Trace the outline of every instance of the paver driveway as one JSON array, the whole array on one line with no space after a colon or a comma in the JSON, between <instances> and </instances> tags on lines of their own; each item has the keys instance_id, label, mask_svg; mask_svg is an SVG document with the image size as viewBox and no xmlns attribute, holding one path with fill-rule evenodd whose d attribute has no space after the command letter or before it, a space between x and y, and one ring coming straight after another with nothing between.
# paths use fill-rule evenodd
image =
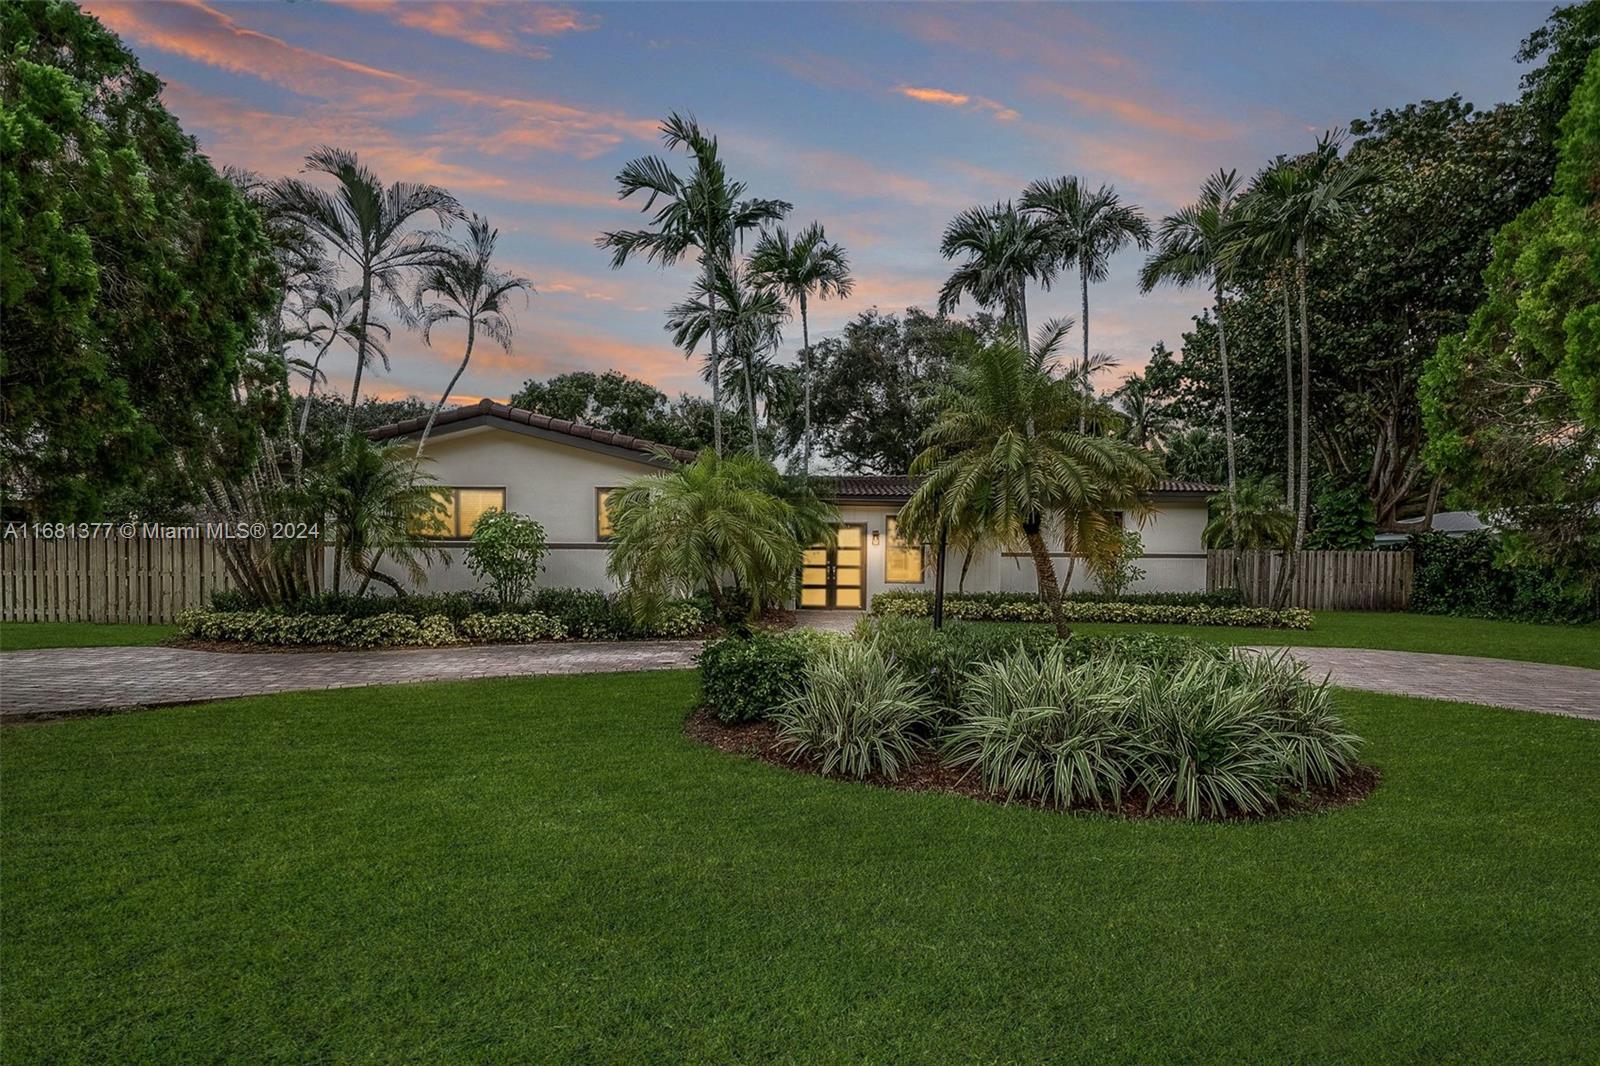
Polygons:
<instances>
[{"instance_id":1,"label":"paver driveway","mask_svg":"<svg viewBox=\"0 0 1600 1066\"><path fill-rule=\"evenodd\" d=\"M0 717L11 720L300 690L503 676L611 672L687 668L701 645L696 641L573 643L337 652L232 653L161 647L65 648L0 654Z\"/></svg>"},{"instance_id":2,"label":"paver driveway","mask_svg":"<svg viewBox=\"0 0 1600 1066\"><path fill-rule=\"evenodd\" d=\"M321 653L230 653L159 647L68 648L0 653L0 718L16 720L289 691L485 677L688 668L700 645L694 641L578 643ZM1600 720L1600 670L1429 653L1329 648L1289 648L1318 678L1327 674L1335 685L1390 693L1479 703Z\"/></svg>"}]
</instances>

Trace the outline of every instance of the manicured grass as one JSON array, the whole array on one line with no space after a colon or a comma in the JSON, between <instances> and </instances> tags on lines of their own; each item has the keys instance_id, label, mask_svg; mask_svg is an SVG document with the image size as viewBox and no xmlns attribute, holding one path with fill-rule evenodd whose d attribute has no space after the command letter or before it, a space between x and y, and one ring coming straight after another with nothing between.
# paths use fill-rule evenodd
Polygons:
<instances>
[{"instance_id":1,"label":"manicured grass","mask_svg":"<svg viewBox=\"0 0 1600 1066\"><path fill-rule=\"evenodd\" d=\"M0 652L45 648L153 645L172 637L177 631L176 626L166 625L33 622L0 622Z\"/></svg>"},{"instance_id":2,"label":"manicured grass","mask_svg":"<svg viewBox=\"0 0 1600 1066\"><path fill-rule=\"evenodd\" d=\"M1246 825L1119 822L834 783L695 746L679 732L696 683L686 672L477 682L289 695L0 731L5 811L0 827L0 1021L8 1061L220 1059L982 1061L1575 1061L1591 1053L1600 1022L1600 864L1600 727L1587 721L1371 695L1341 697L1385 783L1365 804L1322 816Z\"/></svg>"},{"instance_id":3,"label":"manicured grass","mask_svg":"<svg viewBox=\"0 0 1600 1066\"><path fill-rule=\"evenodd\" d=\"M1313 630L1158 625L1142 626L1087 624L1073 626L1075 632L1094 633L1128 632L1137 629L1185 636L1231 644L1291 645L1385 649L1469 655L1600 668L1600 623L1582 626L1550 625L1402 613L1318 611Z\"/></svg>"}]
</instances>

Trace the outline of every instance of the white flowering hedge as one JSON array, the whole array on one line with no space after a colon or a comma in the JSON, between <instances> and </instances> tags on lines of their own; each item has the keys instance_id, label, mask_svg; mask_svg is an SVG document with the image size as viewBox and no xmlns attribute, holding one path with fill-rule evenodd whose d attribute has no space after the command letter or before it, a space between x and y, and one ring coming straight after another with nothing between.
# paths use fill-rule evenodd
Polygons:
<instances>
[{"instance_id":1,"label":"white flowering hedge","mask_svg":"<svg viewBox=\"0 0 1600 1066\"><path fill-rule=\"evenodd\" d=\"M1311 611L1294 607L1278 611L1261 607L1153 604L1107 601L1066 601L1061 606L1068 623L1174 624L1208 626L1312 629L1314 619ZM947 598L945 606L946 618L970 621L1051 623L1049 605L1033 596L1004 597L991 595L980 598ZM872 598L871 613L885 616L926 617L932 614L932 597L927 593L888 592Z\"/></svg>"},{"instance_id":2,"label":"white flowering hedge","mask_svg":"<svg viewBox=\"0 0 1600 1066\"><path fill-rule=\"evenodd\" d=\"M434 647L467 643L525 643L569 639L594 639L582 630L571 634L560 620L540 612L495 614L471 613L456 622L443 613L418 617L396 612L359 616L332 614L297 614L266 610L224 611L199 609L183 612L176 621L181 635L194 640L282 647L329 646L357 649L392 647ZM699 608L689 602L665 606L658 621L639 637L690 637L706 629L706 620ZM602 638L616 639L608 630Z\"/></svg>"}]
</instances>

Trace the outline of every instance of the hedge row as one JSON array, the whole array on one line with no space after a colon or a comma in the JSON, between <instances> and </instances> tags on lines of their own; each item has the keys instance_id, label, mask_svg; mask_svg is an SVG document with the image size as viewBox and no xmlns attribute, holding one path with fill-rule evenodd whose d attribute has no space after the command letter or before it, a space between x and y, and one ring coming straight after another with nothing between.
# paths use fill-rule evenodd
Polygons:
<instances>
[{"instance_id":1,"label":"hedge row","mask_svg":"<svg viewBox=\"0 0 1600 1066\"><path fill-rule=\"evenodd\" d=\"M239 611L189 610L178 616L179 633L189 639L270 646L333 646L356 649L391 647L429 647L466 643L525 643L575 638L588 639L585 633L571 633L558 618L532 611L497 615L474 613L455 621L442 613L417 617L397 612L362 615L297 614L271 610ZM660 637L694 636L706 628L705 617L695 604L683 603L666 606L659 621L644 635Z\"/></svg>"},{"instance_id":2,"label":"hedge row","mask_svg":"<svg viewBox=\"0 0 1600 1066\"><path fill-rule=\"evenodd\" d=\"M1118 601L1071 601L1063 602L1063 612L1068 623L1175 624L1183 625L1312 629L1314 615L1306 609L1291 608L1280 611L1257 607L1184 606ZM973 621L1049 623L1052 619L1048 605L1034 596L993 596L946 598L946 618ZM932 615L933 597L927 593L889 592L873 597L871 613L884 616L925 617Z\"/></svg>"}]
</instances>

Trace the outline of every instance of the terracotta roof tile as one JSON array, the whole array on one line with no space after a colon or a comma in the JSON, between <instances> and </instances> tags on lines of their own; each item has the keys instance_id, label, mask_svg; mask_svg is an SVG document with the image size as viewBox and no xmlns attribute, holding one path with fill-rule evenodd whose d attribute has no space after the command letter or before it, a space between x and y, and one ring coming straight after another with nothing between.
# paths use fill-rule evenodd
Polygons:
<instances>
[{"instance_id":1,"label":"terracotta roof tile","mask_svg":"<svg viewBox=\"0 0 1600 1066\"><path fill-rule=\"evenodd\" d=\"M559 419L485 398L477 404L456 408L441 413L435 421L435 428L484 416L491 416L555 433L593 441L631 451L646 453L661 449L675 459L685 462L693 461L698 453L688 449L664 446L648 440L563 419ZM426 418L414 418L371 429L367 434L371 440L380 441L403 437L420 432L426 422Z\"/></svg>"},{"instance_id":2,"label":"terracotta roof tile","mask_svg":"<svg viewBox=\"0 0 1600 1066\"><path fill-rule=\"evenodd\" d=\"M826 480L822 491L831 498L842 501L857 499L870 500L898 500L910 497L917 479L904 475L845 475ZM1154 488L1155 494L1213 494L1220 491L1220 486L1201 482L1169 480L1160 480Z\"/></svg>"}]
</instances>

